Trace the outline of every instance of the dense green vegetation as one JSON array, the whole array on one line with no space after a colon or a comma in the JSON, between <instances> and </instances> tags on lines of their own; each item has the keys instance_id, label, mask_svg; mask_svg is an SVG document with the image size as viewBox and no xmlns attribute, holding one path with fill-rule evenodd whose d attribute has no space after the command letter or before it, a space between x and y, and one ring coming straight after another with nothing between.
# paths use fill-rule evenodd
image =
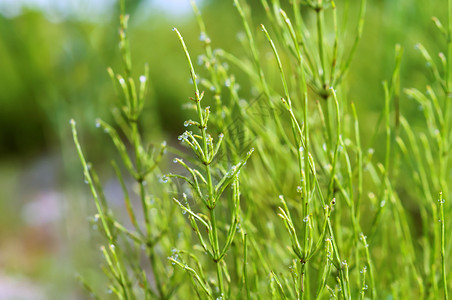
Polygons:
<instances>
[{"instance_id":1,"label":"dense green vegetation","mask_svg":"<svg viewBox=\"0 0 452 300\"><path fill-rule=\"evenodd\" d=\"M452 3L443 1L435 6L427 1L325 1L234 0L205 2L199 8L192 1L194 18L168 19L178 27L174 28L162 17L146 20L125 1L120 2L119 47L115 47L118 23L113 19L107 25L64 22L69 31L84 32L79 40L65 37L80 48L69 47L71 57L44 67L40 57L63 55L54 44L31 51L21 68L10 66L19 75L32 65L37 71L27 75L32 85L26 89L14 88L12 76L5 97L16 97L38 106L23 114L42 129L23 126L24 132L40 138L23 141L24 136L2 133L2 151L28 153L60 143L65 158L67 174L75 180L80 178L66 121L71 117L72 131L87 186L94 197L91 222L101 233L94 238L101 244L103 273L84 258L78 279L93 297L131 299L322 299L329 298L350 299L447 299L448 258L451 251L450 230L451 159L450 103L452 46ZM23 22L34 22L54 29L50 34L63 37L66 30L51 26L31 12L8 22L11 28L21 28ZM102 188L111 179L122 192L113 196ZM10 111L2 112L11 117L18 108L9 102ZM21 119L1 121L21 125ZM1 35L5 41L15 35ZM3 49L15 44L4 42Z\"/></svg>"}]
</instances>

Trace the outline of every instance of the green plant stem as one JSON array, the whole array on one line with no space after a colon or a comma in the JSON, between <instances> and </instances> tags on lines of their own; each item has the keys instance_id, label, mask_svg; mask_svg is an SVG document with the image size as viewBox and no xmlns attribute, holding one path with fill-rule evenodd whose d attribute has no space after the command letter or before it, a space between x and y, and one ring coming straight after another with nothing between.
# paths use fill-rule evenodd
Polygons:
<instances>
[{"instance_id":1,"label":"green plant stem","mask_svg":"<svg viewBox=\"0 0 452 300\"><path fill-rule=\"evenodd\" d=\"M94 198L96 207L98 212L105 232L108 239L108 243L112 241L112 235L106 218L105 213L102 208L99 197L94 185L92 178L90 174L88 165L86 161L78 139L76 127L76 122L71 118L70 123L72 127L72 133L74 142L76 146L79 157L83 167L85 180L88 182L91 192Z\"/></svg>"},{"instance_id":2,"label":"green plant stem","mask_svg":"<svg viewBox=\"0 0 452 300\"><path fill-rule=\"evenodd\" d=\"M367 238L362 234L361 233L361 238L364 248L367 262L369 270L369 275L371 286L371 299L373 300L377 299L377 295L376 290L374 275L374 269L370 254L369 247L367 240Z\"/></svg>"},{"instance_id":3,"label":"green plant stem","mask_svg":"<svg viewBox=\"0 0 452 300\"><path fill-rule=\"evenodd\" d=\"M333 198L334 194L334 184L336 175L336 171L338 160L338 152L339 152L341 133L340 135L341 129L341 123L339 107L336 91L333 89L331 89L333 96L336 112L336 122L335 126L336 128L336 145L334 149L334 153L332 159L331 165L330 182L329 180L327 199L329 199ZM328 102L326 103L327 107L327 113L328 111ZM325 118L329 118L328 114Z\"/></svg>"},{"instance_id":4,"label":"green plant stem","mask_svg":"<svg viewBox=\"0 0 452 300\"><path fill-rule=\"evenodd\" d=\"M318 0L317 9L316 7L317 19L317 33L319 57L320 61L321 69L321 76L322 94L327 91L328 85L327 87L326 76L325 54L324 45L324 34L323 30L324 24L324 17L323 0Z\"/></svg>"},{"instance_id":5,"label":"green plant stem","mask_svg":"<svg viewBox=\"0 0 452 300\"><path fill-rule=\"evenodd\" d=\"M163 300L163 299L167 299L165 292L164 292L162 283L160 279L159 273L157 270L157 266L156 264L157 262L153 245L148 245L147 247L148 251L148 255L150 264L151 265L152 273L154 276L155 283L159 294L159 298Z\"/></svg>"},{"instance_id":6,"label":"green plant stem","mask_svg":"<svg viewBox=\"0 0 452 300\"><path fill-rule=\"evenodd\" d=\"M300 281L300 289L299 293L301 297L302 300L305 299L306 294L305 293L305 276L307 264L302 262L301 261L300 275L299 273Z\"/></svg>"},{"instance_id":7,"label":"green plant stem","mask_svg":"<svg viewBox=\"0 0 452 300\"><path fill-rule=\"evenodd\" d=\"M139 186L140 195L140 199L143 209L143 213L145 221L146 234L146 238L149 239L151 238L151 225L149 217L149 213L150 209L149 210L148 204L146 200L146 192L144 183L142 180L138 182Z\"/></svg>"},{"instance_id":8,"label":"green plant stem","mask_svg":"<svg viewBox=\"0 0 452 300\"><path fill-rule=\"evenodd\" d=\"M446 275L446 261L445 240L445 221L444 206L444 202L445 202L443 198L442 192L440 192L439 195L440 215L440 220L441 242L441 269L444 294L444 299L447 300L448 298L448 289Z\"/></svg>"},{"instance_id":9,"label":"green plant stem","mask_svg":"<svg viewBox=\"0 0 452 300\"><path fill-rule=\"evenodd\" d=\"M333 0L331 0L331 3L333 11L333 21L334 33L335 39L334 37L333 53L331 61L330 79L329 80L330 84L332 84L335 80L338 55L338 34L337 15L337 11L335 3Z\"/></svg>"},{"instance_id":10,"label":"green plant stem","mask_svg":"<svg viewBox=\"0 0 452 300\"><path fill-rule=\"evenodd\" d=\"M356 221L359 225L360 215L360 209L361 200L363 192L363 156L361 143L360 136L359 126L359 122L355 106L353 101L351 105L355 123L354 122L355 136L357 151L357 159L356 157L358 168L358 187L356 200L355 207L356 217Z\"/></svg>"},{"instance_id":11,"label":"green plant stem","mask_svg":"<svg viewBox=\"0 0 452 300\"><path fill-rule=\"evenodd\" d=\"M452 58L452 0L448 0L448 24L447 41L448 53L446 74L446 80L447 92L450 92L450 85L452 84L451 80L452 70L452 63L450 59Z\"/></svg>"},{"instance_id":12,"label":"green plant stem","mask_svg":"<svg viewBox=\"0 0 452 300\"><path fill-rule=\"evenodd\" d=\"M214 261L216 265L217 275L219 288L220 292L220 296L224 297L224 291L223 276L221 267L220 262L221 264L221 260L218 260L219 254L220 253L219 246L217 229L216 220L216 216L214 208L209 210L210 214L211 224L212 228L213 240L213 245Z\"/></svg>"},{"instance_id":13,"label":"green plant stem","mask_svg":"<svg viewBox=\"0 0 452 300\"><path fill-rule=\"evenodd\" d=\"M249 283L247 267L248 265L248 258L247 239L247 235L246 232L243 236L244 246L243 245L244 253L243 271L244 283L246 291L247 299L248 300L252 299L251 298L251 295Z\"/></svg>"},{"instance_id":14,"label":"green plant stem","mask_svg":"<svg viewBox=\"0 0 452 300\"><path fill-rule=\"evenodd\" d=\"M449 187L447 183L448 161L450 149L449 140L449 125L451 114L452 90L451 86L452 84L452 38L452 0L448 0L448 20L447 43L447 68L445 72L446 87L444 105L443 111L444 115L443 119L444 119L443 127L441 131L441 139L442 151L439 158L440 176L441 188L444 194L446 199L450 199L449 191Z\"/></svg>"}]
</instances>

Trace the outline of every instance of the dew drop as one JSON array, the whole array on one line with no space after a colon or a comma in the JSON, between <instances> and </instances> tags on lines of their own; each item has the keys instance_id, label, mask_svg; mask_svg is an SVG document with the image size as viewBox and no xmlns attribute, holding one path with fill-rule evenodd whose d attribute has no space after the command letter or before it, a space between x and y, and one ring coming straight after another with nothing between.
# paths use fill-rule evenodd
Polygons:
<instances>
[{"instance_id":1,"label":"dew drop","mask_svg":"<svg viewBox=\"0 0 452 300\"><path fill-rule=\"evenodd\" d=\"M197 57L197 61L198 65L202 65L204 63L205 57L204 55L200 55Z\"/></svg>"},{"instance_id":2,"label":"dew drop","mask_svg":"<svg viewBox=\"0 0 452 300\"><path fill-rule=\"evenodd\" d=\"M204 42L204 41L208 40L206 39L208 38L206 33L205 32L201 32L200 35L199 40Z\"/></svg>"}]
</instances>

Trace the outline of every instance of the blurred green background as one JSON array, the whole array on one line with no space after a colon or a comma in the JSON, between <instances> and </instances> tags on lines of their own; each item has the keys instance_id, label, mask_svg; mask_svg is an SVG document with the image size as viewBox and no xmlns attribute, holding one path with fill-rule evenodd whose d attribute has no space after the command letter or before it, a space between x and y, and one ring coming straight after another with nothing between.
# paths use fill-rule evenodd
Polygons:
<instances>
[{"instance_id":1,"label":"blurred green background","mask_svg":"<svg viewBox=\"0 0 452 300\"><path fill-rule=\"evenodd\" d=\"M48 0L0 0L0 299L79 299L86 298L75 280L75 273L82 273L90 279L98 278L100 254L89 217L94 211L70 135L69 118L75 118L88 158L95 163L102 175L102 168L114 154L106 136L95 127L95 118L111 119L111 111L116 99L106 69L110 66L120 71L118 44L118 8L115 0L52 1ZM445 48L444 41L434 27L431 17L435 15L443 20L445 11L441 6L426 0L369 0L363 36L346 82L350 98L356 103L364 131L374 127L383 106L383 90L380 82L390 77L394 63L394 50L396 43L401 44L405 51L402 63L402 87L417 87L421 90L431 79L424 62L414 45L420 41L434 54ZM182 131L185 112L181 106L190 94L189 75L178 41L171 28L178 27L195 57L202 52L199 34L188 0L126 1L127 11L131 14L130 33L132 55L135 69L141 72L145 61L151 66L152 98L144 114L144 123L157 144L165 139L173 143ZM247 54L237 39L237 33L242 32L241 23L231 1L198 1L214 48L223 48L239 55ZM421 115L414 103L403 97L401 103L403 114L414 123ZM259 0L250 1L256 26L265 21ZM117 190L107 180L105 189L114 197ZM350 1L351 15L358 8L360 1Z\"/></svg>"}]
</instances>

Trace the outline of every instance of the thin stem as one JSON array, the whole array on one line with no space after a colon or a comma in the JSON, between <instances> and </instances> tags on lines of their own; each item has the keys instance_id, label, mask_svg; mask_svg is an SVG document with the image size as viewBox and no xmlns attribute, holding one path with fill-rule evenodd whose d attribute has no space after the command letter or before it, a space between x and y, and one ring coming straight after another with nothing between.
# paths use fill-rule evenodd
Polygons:
<instances>
[{"instance_id":1,"label":"thin stem","mask_svg":"<svg viewBox=\"0 0 452 300\"><path fill-rule=\"evenodd\" d=\"M299 294L300 292L301 299L305 299L306 294L305 291L305 280L306 282L305 274L307 270L307 266L306 263L302 262L301 261L300 276L299 274L300 280L300 289Z\"/></svg>"},{"instance_id":2,"label":"thin stem","mask_svg":"<svg viewBox=\"0 0 452 300\"><path fill-rule=\"evenodd\" d=\"M221 266L221 260L218 260L219 252L220 252L219 247L218 236L216 222L216 216L215 211L214 209L210 209L210 215L212 230L214 241L213 249L214 255L214 259L216 266L218 282L220 292L220 296L224 297L224 291L223 276Z\"/></svg>"},{"instance_id":3,"label":"thin stem","mask_svg":"<svg viewBox=\"0 0 452 300\"><path fill-rule=\"evenodd\" d=\"M318 47L321 70L319 70L321 77L323 93L327 88L326 77L325 52L324 47L324 34L323 30L324 24L324 12L322 0L318 0L318 6L316 10L317 16L317 23Z\"/></svg>"},{"instance_id":4,"label":"thin stem","mask_svg":"<svg viewBox=\"0 0 452 300\"><path fill-rule=\"evenodd\" d=\"M156 285L159 295L160 299L166 299L165 292L164 292L162 283L160 279L159 273L157 269L157 264L156 266L157 261L155 256L155 252L153 248L154 247L148 247L148 255L150 264L151 266L153 276L154 274L155 284Z\"/></svg>"},{"instance_id":5,"label":"thin stem","mask_svg":"<svg viewBox=\"0 0 452 300\"><path fill-rule=\"evenodd\" d=\"M377 299L377 295L376 290L374 275L374 269L369 250L369 246L367 241L367 237L362 234L361 234L360 238L363 244L365 252L367 262L369 270L369 274L371 286L371 299L373 300Z\"/></svg>"},{"instance_id":6,"label":"thin stem","mask_svg":"<svg viewBox=\"0 0 452 300\"><path fill-rule=\"evenodd\" d=\"M103 211L98 194L93 182L92 178L90 174L88 165L86 161L78 139L76 127L76 122L71 118L70 123L72 127L72 133L74 142L76 146L79 157L83 167L85 180L88 182L91 192L94 198L96 207L98 212L105 232L109 242L113 241L112 240L112 235L109 228L104 211Z\"/></svg>"},{"instance_id":7,"label":"thin stem","mask_svg":"<svg viewBox=\"0 0 452 300\"><path fill-rule=\"evenodd\" d=\"M446 261L445 240L445 223L444 204L445 202L443 198L442 192L440 192L439 195L440 215L440 220L441 242L441 269L443 286L444 294L444 299L447 300L448 298L448 291L446 275Z\"/></svg>"}]
</instances>

